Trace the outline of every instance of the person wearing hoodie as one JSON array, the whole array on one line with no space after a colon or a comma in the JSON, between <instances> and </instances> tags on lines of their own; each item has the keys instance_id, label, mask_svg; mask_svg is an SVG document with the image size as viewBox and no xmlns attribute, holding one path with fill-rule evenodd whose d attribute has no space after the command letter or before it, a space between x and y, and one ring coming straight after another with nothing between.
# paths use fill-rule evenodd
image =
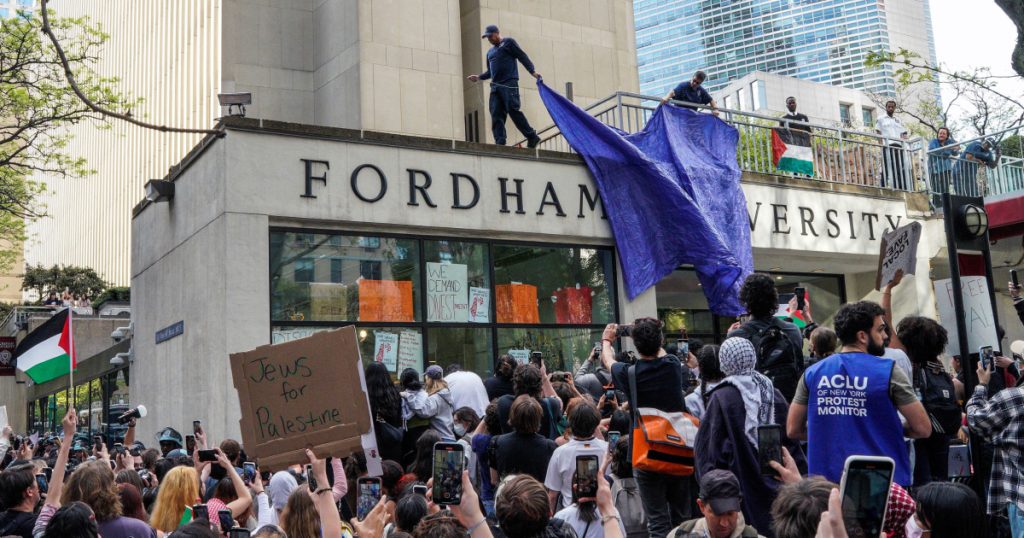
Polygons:
<instances>
[{"instance_id":1,"label":"person wearing hoodie","mask_svg":"<svg viewBox=\"0 0 1024 538\"><path fill-rule=\"evenodd\" d=\"M443 369L437 365L431 365L425 372L426 382L424 386L426 398L421 392L402 391L402 396L409 410L417 417L429 419L431 429L435 430L444 440L455 441L453 413L454 409L454 402L449 388L444 379Z\"/></svg>"}]
</instances>

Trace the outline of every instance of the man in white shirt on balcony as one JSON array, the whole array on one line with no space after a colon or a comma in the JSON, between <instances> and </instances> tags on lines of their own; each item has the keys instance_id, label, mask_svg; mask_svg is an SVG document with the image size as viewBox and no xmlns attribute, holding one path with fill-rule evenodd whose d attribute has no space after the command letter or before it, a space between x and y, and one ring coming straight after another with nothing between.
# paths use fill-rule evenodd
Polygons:
<instances>
[{"instance_id":1,"label":"man in white shirt on balcony","mask_svg":"<svg viewBox=\"0 0 1024 538\"><path fill-rule=\"evenodd\" d=\"M908 131L899 119L895 118L896 101L890 100L885 103L886 115L876 121L876 132L884 137L882 150L883 158L883 177L882 186L896 189L905 190L910 187L909 180L910 175L904 164L904 150L902 141L908 139Z\"/></svg>"}]
</instances>

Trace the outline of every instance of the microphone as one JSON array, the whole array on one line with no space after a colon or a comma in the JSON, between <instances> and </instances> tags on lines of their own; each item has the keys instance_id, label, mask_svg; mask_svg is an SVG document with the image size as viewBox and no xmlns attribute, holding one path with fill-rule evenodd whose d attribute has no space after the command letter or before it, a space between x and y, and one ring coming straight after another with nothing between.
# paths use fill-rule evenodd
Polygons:
<instances>
[{"instance_id":1,"label":"microphone","mask_svg":"<svg viewBox=\"0 0 1024 538\"><path fill-rule=\"evenodd\" d=\"M124 424L128 423L131 419L136 418L144 418L147 414L147 410L144 405L140 405L126 412L117 418L117 422L120 424Z\"/></svg>"}]
</instances>

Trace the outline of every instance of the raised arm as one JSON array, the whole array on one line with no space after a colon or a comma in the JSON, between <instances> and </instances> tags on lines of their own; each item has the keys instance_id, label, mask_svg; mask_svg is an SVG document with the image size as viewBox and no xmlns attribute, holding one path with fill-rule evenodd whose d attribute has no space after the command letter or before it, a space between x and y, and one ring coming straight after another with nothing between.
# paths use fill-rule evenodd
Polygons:
<instances>
[{"instance_id":1,"label":"raised arm","mask_svg":"<svg viewBox=\"0 0 1024 538\"><path fill-rule=\"evenodd\" d=\"M902 343L897 336L893 319L891 302L892 291L902 280L904 273L902 269L899 269L895 274L893 280L884 287L880 306L884 309L884 313L883 317L887 327L889 328L890 340L889 347L903 349L904 347Z\"/></svg>"},{"instance_id":2,"label":"raised arm","mask_svg":"<svg viewBox=\"0 0 1024 538\"><path fill-rule=\"evenodd\" d=\"M321 530L321 538L342 538L341 525L341 520L333 496L327 494L332 492L327 486L326 462L317 458L311 450L306 449L306 455L312 465L314 474L318 483L323 485L313 493L319 514Z\"/></svg>"},{"instance_id":3,"label":"raised arm","mask_svg":"<svg viewBox=\"0 0 1024 538\"><path fill-rule=\"evenodd\" d=\"M604 368L611 372L612 366L615 362L615 353L613 344L617 337L618 324L611 323L607 325L602 334L602 342L601 361Z\"/></svg>"},{"instance_id":4,"label":"raised arm","mask_svg":"<svg viewBox=\"0 0 1024 538\"><path fill-rule=\"evenodd\" d=\"M334 457L336 458L332 458L332 470L334 481L334 485L332 489L332 494L334 498L335 502L340 502L347 493L348 489L347 479L342 461L340 458Z\"/></svg>"},{"instance_id":5,"label":"raised arm","mask_svg":"<svg viewBox=\"0 0 1024 538\"><path fill-rule=\"evenodd\" d=\"M45 504L60 507L60 499L62 491L65 471L69 457L69 452L77 427L77 415L74 408L70 408L62 421L62 425L64 434L64 439L61 444L54 466Z\"/></svg>"},{"instance_id":6,"label":"raised arm","mask_svg":"<svg viewBox=\"0 0 1024 538\"><path fill-rule=\"evenodd\" d=\"M227 504L227 508L231 510L233 518L237 518L249 508L252 502L252 497L242 478L237 472L234 466L219 447L216 450L218 464L225 469L235 489L238 498Z\"/></svg>"}]
</instances>

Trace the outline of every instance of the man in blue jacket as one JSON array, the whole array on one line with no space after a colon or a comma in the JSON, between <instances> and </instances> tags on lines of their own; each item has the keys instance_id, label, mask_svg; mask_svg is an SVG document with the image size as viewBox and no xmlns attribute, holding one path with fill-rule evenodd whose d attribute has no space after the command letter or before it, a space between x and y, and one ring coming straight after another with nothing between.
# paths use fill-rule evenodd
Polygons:
<instances>
[{"instance_id":1,"label":"man in blue jacket","mask_svg":"<svg viewBox=\"0 0 1024 538\"><path fill-rule=\"evenodd\" d=\"M505 123L506 117L510 117L518 129L527 139L528 148L535 148L541 139L529 124L525 116L520 110L520 99L518 83L519 76L517 62L521 62L528 72L538 80L542 78L535 70L532 61L513 38L502 38L497 26L489 25L482 36L494 46L487 53L487 71L479 75L471 75L467 77L470 81L491 80L491 91L489 101L489 106L492 122L492 131L495 143L499 145L506 145L506 134Z\"/></svg>"}]
</instances>

